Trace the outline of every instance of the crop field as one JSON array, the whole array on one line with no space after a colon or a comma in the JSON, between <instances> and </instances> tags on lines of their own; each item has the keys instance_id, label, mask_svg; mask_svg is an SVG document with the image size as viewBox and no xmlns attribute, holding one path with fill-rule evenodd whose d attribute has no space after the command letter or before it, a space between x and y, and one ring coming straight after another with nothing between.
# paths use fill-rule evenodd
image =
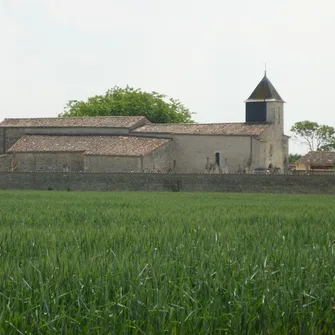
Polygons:
<instances>
[{"instance_id":1,"label":"crop field","mask_svg":"<svg viewBox=\"0 0 335 335\"><path fill-rule=\"evenodd\" d=\"M333 196L185 193L100 193L17 191L0 191L0 334L265 334L335 334L335 209Z\"/></svg>"}]
</instances>

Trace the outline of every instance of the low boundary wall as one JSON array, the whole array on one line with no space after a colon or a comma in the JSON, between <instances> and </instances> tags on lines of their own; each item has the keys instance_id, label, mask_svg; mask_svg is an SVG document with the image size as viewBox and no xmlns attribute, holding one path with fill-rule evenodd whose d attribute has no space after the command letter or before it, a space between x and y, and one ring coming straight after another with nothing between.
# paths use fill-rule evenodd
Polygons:
<instances>
[{"instance_id":1,"label":"low boundary wall","mask_svg":"<svg viewBox=\"0 0 335 335\"><path fill-rule=\"evenodd\" d=\"M198 192L200 191L211 192L238 192L261 193L290 193L313 194L335 194L335 174L328 175L324 174L320 175L259 175L237 174L187 174L135 173L75 173L53 172L0 172L0 189L35 190L58 190L81 191L176 191Z\"/></svg>"}]
</instances>

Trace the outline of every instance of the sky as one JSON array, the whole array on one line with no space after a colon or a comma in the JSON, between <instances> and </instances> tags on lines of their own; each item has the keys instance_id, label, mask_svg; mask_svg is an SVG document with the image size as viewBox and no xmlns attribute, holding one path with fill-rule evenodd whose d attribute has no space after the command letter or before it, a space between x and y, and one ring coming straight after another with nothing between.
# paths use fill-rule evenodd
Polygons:
<instances>
[{"instance_id":1,"label":"sky","mask_svg":"<svg viewBox=\"0 0 335 335\"><path fill-rule=\"evenodd\" d=\"M279 1L259 0L209 0L205 1L187 0L0 0L0 119L19 117L52 117L62 113L68 100L85 100L90 96L102 94L116 85L123 87L127 85L150 92L156 91L180 100L191 111L196 122L244 122L245 114L244 103L263 76L266 63L268 77L285 101L285 133L291 135L289 130L296 121L308 120L335 126L334 108L335 46L333 42L335 0L283 0ZM306 153L308 149L295 140L290 140L290 153Z\"/></svg>"}]
</instances>

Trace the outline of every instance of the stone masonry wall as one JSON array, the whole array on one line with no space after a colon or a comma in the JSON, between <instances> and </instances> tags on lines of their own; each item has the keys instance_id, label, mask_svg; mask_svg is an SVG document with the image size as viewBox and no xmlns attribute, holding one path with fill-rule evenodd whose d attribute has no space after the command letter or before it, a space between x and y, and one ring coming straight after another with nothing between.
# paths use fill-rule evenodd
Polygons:
<instances>
[{"instance_id":1,"label":"stone masonry wall","mask_svg":"<svg viewBox=\"0 0 335 335\"><path fill-rule=\"evenodd\" d=\"M220 153L220 163L221 167L224 166L227 158L227 165L230 173L236 173L241 168L243 169L247 164L248 159L250 158L251 144L251 140L249 136L213 136L191 135L175 135L173 142L173 150L172 159L176 161L176 172L180 172L201 173L205 171L207 162L207 156L209 159L209 163L215 163L215 157L216 153Z\"/></svg>"},{"instance_id":2,"label":"stone masonry wall","mask_svg":"<svg viewBox=\"0 0 335 335\"><path fill-rule=\"evenodd\" d=\"M0 171L10 171L11 169L11 157L7 155L0 155Z\"/></svg>"},{"instance_id":3,"label":"stone masonry wall","mask_svg":"<svg viewBox=\"0 0 335 335\"><path fill-rule=\"evenodd\" d=\"M106 156L84 155L85 167L85 171L90 172L104 172L106 173L123 171L126 172L136 172L141 171L141 166L140 157L128 157Z\"/></svg>"},{"instance_id":4,"label":"stone masonry wall","mask_svg":"<svg viewBox=\"0 0 335 335\"><path fill-rule=\"evenodd\" d=\"M72 152L55 152L51 153L47 152L27 153L22 153L21 152L14 154L6 154L13 160L13 164L17 172L34 171L76 171L84 171L84 157L82 153Z\"/></svg>"},{"instance_id":5,"label":"stone masonry wall","mask_svg":"<svg viewBox=\"0 0 335 335\"><path fill-rule=\"evenodd\" d=\"M263 134L266 135L266 139L267 143L266 148L266 167L271 163L275 167L277 167L284 170L284 159L286 155L288 158L288 143L287 138L284 137L284 114L283 110L284 106L283 102L267 102L267 121L273 123L269 128L265 130Z\"/></svg>"},{"instance_id":6,"label":"stone masonry wall","mask_svg":"<svg viewBox=\"0 0 335 335\"><path fill-rule=\"evenodd\" d=\"M3 127L0 127L0 155L6 154L5 153L5 131Z\"/></svg>"},{"instance_id":7,"label":"stone masonry wall","mask_svg":"<svg viewBox=\"0 0 335 335\"><path fill-rule=\"evenodd\" d=\"M161 172L167 172L172 171L173 167L173 162L172 158L173 154L173 141L172 141L168 143L159 148L152 152L148 155L143 157L143 167L142 171L145 172L154 172L152 171Z\"/></svg>"},{"instance_id":8,"label":"stone masonry wall","mask_svg":"<svg viewBox=\"0 0 335 335\"><path fill-rule=\"evenodd\" d=\"M148 173L74 173L52 172L0 172L0 189L68 190L75 191L177 191L197 192L200 191L215 192L283 193L322 194L335 194L335 175L256 175L222 174L170 174Z\"/></svg>"}]
</instances>

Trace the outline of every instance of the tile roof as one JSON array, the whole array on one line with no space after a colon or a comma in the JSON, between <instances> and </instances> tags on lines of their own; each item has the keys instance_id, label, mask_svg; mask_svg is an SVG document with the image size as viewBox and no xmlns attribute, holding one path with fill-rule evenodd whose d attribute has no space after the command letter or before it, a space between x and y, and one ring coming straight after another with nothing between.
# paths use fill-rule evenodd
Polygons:
<instances>
[{"instance_id":1,"label":"tile roof","mask_svg":"<svg viewBox=\"0 0 335 335\"><path fill-rule=\"evenodd\" d=\"M12 146L7 152L82 152L86 155L119 156L145 156L170 141L170 139L152 138L129 136L59 136L37 135L25 135Z\"/></svg>"},{"instance_id":2,"label":"tile roof","mask_svg":"<svg viewBox=\"0 0 335 335\"><path fill-rule=\"evenodd\" d=\"M128 128L133 126L142 120L146 122L149 122L146 117L142 116L99 116L95 117L80 117L46 118L6 118L0 123L0 127L107 127Z\"/></svg>"},{"instance_id":3,"label":"tile roof","mask_svg":"<svg viewBox=\"0 0 335 335\"><path fill-rule=\"evenodd\" d=\"M152 133L182 134L195 135L230 135L251 136L255 136L261 134L271 123L226 123L204 124L165 124L151 123L135 129L133 132Z\"/></svg>"},{"instance_id":4,"label":"tile roof","mask_svg":"<svg viewBox=\"0 0 335 335\"><path fill-rule=\"evenodd\" d=\"M315 166L327 166L331 167L335 166L335 151L310 151L305 155L298 160L297 159L296 164L309 164Z\"/></svg>"},{"instance_id":5,"label":"tile roof","mask_svg":"<svg viewBox=\"0 0 335 335\"><path fill-rule=\"evenodd\" d=\"M284 102L283 100L275 88L265 74L263 78L260 82L247 100L246 102L259 101L279 101Z\"/></svg>"}]
</instances>

